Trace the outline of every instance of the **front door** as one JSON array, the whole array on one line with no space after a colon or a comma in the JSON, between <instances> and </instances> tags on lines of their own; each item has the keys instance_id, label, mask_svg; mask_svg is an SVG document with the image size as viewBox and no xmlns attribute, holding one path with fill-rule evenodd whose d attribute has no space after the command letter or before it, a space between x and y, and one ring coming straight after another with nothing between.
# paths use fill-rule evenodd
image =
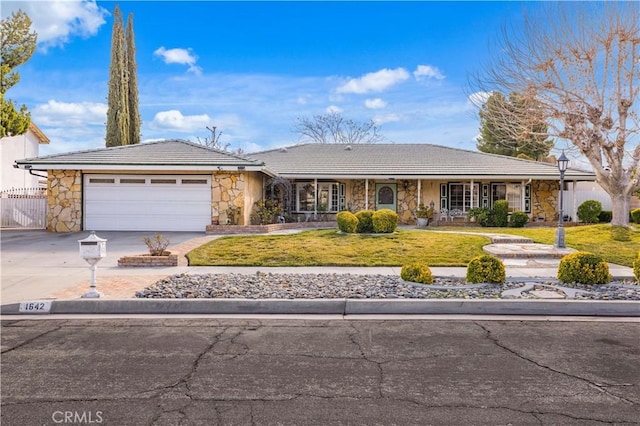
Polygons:
<instances>
[{"instance_id":1,"label":"front door","mask_svg":"<svg viewBox=\"0 0 640 426\"><path fill-rule=\"evenodd\" d=\"M376 183L376 210L385 209L389 209L396 212L397 208L397 184L393 183Z\"/></svg>"}]
</instances>

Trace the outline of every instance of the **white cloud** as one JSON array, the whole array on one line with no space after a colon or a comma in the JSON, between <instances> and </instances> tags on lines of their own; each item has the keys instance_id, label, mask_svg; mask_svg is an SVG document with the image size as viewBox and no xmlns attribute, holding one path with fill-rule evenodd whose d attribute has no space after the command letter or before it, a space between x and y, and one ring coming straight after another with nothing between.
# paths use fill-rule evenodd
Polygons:
<instances>
[{"instance_id":1,"label":"white cloud","mask_svg":"<svg viewBox=\"0 0 640 426\"><path fill-rule=\"evenodd\" d=\"M381 109L386 107L387 103L383 100L379 98L374 98L376 99L369 99L365 100L365 107L369 109Z\"/></svg>"},{"instance_id":2,"label":"white cloud","mask_svg":"<svg viewBox=\"0 0 640 426\"><path fill-rule=\"evenodd\" d=\"M40 126L50 126L48 125L58 126L64 123L64 127L95 125L103 125L106 121L107 105L102 103L83 102L77 103L70 103L53 100L49 100L46 104L37 105L33 111L33 115L34 121Z\"/></svg>"},{"instance_id":3,"label":"white cloud","mask_svg":"<svg viewBox=\"0 0 640 426\"><path fill-rule=\"evenodd\" d=\"M198 59L197 55L193 54L191 48L184 49L180 48L167 49L163 46L162 46L154 51L154 55L161 57L166 64L177 64L188 65L189 67L188 71L200 76L202 72L202 68L196 65L197 59Z\"/></svg>"},{"instance_id":4,"label":"white cloud","mask_svg":"<svg viewBox=\"0 0 640 426\"><path fill-rule=\"evenodd\" d=\"M341 108L337 106L333 105L330 106L326 108L326 113L331 114L337 113L338 114L343 112L344 110Z\"/></svg>"},{"instance_id":5,"label":"white cloud","mask_svg":"<svg viewBox=\"0 0 640 426\"><path fill-rule=\"evenodd\" d=\"M391 113L391 114L382 115L378 115L374 117L373 116L373 120L376 124L377 125L381 125L385 123L398 122L403 120L403 117L399 114L395 113Z\"/></svg>"},{"instance_id":6,"label":"white cloud","mask_svg":"<svg viewBox=\"0 0 640 426\"><path fill-rule=\"evenodd\" d=\"M491 95L493 93L484 91L479 91L481 92L475 92L468 96L468 99L470 103L477 107L481 107L488 99Z\"/></svg>"},{"instance_id":7,"label":"white cloud","mask_svg":"<svg viewBox=\"0 0 640 426\"><path fill-rule=\"evenodd\" d=\"M416 69L413 73L414 77L419 81L426 79L432 79L440 80L445 79L445 75L436 67L429 65L418 65Z\"/></svg>"},{"instance_id":8,"label":"white cloud","mask_svg":"<svg viewBox=\"0 0 640 426\"><path fill-rule=\"evenodd\" d=\"M150 125L154 128L158 129L179 131L180 132L188 132L197 131L199 132L207 126L211 125L212 119L206 114L185 116L179 110L170 110L156 113Z\"/></svg>"},{"instance_id":9,"label":"white cloud","mask_svg":"<svg viewBox=\"0 0 640 426\"><path fill-rule=\"evenodd\" d=\"M46 1L15 1L4 2L2 6L2 17L8 17L11 13L21 9L32 19L32 29L38 33L38 46L40 50L45 51L51 47L60 47L67 43L75 36L86 38L96 35L101 26L106 23L105 16L109 15L108 10L97 5L95 1L71 0L50 0Z\"/></svg>"},{"instance_id":10,"label":"white cloud","mask_svg":"<svg viewBox=\"0 0 640 426\"><path fill-rule=\"evenodd\" d=\"M396 69L385 69L375 72L366 74L359 78L350 79L347 83L337 88L337 93L346 93L363 94L373 92L381 92L408 79L410 74L403 68L398 68Z\"/></svg>"}]
</instances>

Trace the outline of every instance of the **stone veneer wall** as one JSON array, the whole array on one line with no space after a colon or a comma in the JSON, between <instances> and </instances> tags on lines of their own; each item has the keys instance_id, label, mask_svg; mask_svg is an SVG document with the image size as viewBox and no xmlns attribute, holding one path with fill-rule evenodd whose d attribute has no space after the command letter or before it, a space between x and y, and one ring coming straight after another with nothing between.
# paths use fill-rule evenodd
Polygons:
<instances>
[{"instance_id":1,"label":"stone veneer wall","mask_svg":"<svg viewBox=\"0 0 640 426\"><path fill-rule=\"evenodd\" d=\"M239 225L244 225L244 216L245 202L244 198L245 184L246 177L244 173L235 173L222 172L212 174L212 224L227 224L227 209L232 206L240 209L239 215L240 215Z\"/></svg>"},{"instance_id":2,"label":"stone veneer wall","mask_svg":"<svg viewBox=\"0 0 640 426\"><path fill-rule=\"evenodd\" d=\"M533 220L543 219L545 221L558 221L557 205L558 207L559 181L533 181L531 184L532 195L531 204L532 209L531 214Z\"/></svg>"},{"instance_id":3,"label":"stone veneer wall","mask_svg":"<svg viewBox=\"0 0 640 426\"><path fill-rule=\"evenodd\" d=\"M47 215L47 230L51 232L72 232L81 231L82 211L82 176L80 171L76 170L50 170L48 174L47 185L48 202Z\"/></svg>"},{"instance_id":4,"label":"stone veneer wall","mask_svg":"<svg viewBox=\"0 0 640 426\"><path fill-rule=\"evenodd\" d=\"M406 190L403 185L403 181L391 182L397 184L397 210L399 217L399 223L406 224L410 224L415 222L412 212L417 209L417 180L408 180L409 184ZM350 209L355 212L365 209L365 180L353 180L351 188ZM375 194L376 183L381 183L371 179L369 182L368 206L369 210L375 210L376 201Z\"/></svg>"}]
</instances>

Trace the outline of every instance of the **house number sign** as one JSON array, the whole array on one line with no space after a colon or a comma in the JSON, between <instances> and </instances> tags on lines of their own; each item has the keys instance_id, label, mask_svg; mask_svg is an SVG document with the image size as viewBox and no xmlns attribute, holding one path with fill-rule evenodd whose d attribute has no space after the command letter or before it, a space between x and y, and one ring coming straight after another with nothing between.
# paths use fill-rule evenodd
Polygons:
<instances>
[{"instance_id":1,"label":"house number sign","mask_svg":"<svg viewBox=\"0 0 640 426\"><path fill-rule=\"evenodd\" d=\"M52 303L49 301L29 301L25 302L21 302L19 306L19 312L29 313L33 313L46 314L50 313Z\"/></svg>"}]
</instances>

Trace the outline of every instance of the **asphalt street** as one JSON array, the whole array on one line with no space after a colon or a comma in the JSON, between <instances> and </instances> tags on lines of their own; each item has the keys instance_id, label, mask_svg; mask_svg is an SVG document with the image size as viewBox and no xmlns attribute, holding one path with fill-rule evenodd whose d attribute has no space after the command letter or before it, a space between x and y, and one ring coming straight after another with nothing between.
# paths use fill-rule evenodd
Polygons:
<instances>
[{"instance_id":1,"label":"asphalt street","mask_svg":"<svg viewBox=\"0 0 640 426\"><path fill-rule=\"evenodd\" d=\"M15 319L2 321L1 423L5 425L105 424L116 425L317 425L350 424L383 425L559 425L637 424L640 417L640 325L636 322L593 321L421 320L344 320L177 318L133 319L43 319Z\"/></svg>"}]
</instances>

